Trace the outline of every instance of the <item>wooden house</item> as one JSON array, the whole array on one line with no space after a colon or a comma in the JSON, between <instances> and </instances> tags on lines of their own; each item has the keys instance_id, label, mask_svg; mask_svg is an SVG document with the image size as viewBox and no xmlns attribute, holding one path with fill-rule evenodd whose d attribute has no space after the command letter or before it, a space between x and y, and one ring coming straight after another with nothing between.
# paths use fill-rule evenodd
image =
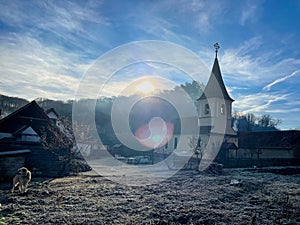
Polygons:
<instances>
[{"instance_id":1,"label":"wooden house","mask_svg":"<svg viewBox=\"0 0 300 225\"><path fill-rule=\"evenodd\" d=\"M47 176L52 177L63 176L68 174L68 169L70 150L72 146L72 142L71 140L62 129L62 125L58 126L58 122L59 118L57 113L52 109L46 112L34 101L33 101L0 120L0 173L2 177L9 177L13 176L16 170L22 166L25 166L32 171L33 175Z\"/></svg>"}]
</instances>

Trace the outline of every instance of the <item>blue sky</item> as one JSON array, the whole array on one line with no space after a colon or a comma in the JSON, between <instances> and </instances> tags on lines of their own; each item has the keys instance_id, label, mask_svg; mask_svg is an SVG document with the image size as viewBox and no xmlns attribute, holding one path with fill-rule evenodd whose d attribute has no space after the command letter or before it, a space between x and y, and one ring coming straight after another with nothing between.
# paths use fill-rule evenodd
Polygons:
<instances>
[{"instance_id":1,"label":"blue sky","mask_svg":"<svg viewBox=\"0 0 300 225\"><path fill-rule=\"evenodd\" d=\"M88 1L13 1L1 0L0 17L0 93L11 96L16 96L32 100L39 97L64 100L73 98L81 79L86 71L97 58L106 52L121 45L136 41L151 40L158 40L172 42L193 51L211 69L214 58L213 44L218 41L221 47L218 55L224 81L232 98L236 100L233 105L234 110L262 115L267 114L282 120L281 129L300 129L300 43L300 1L296 0L283 1L279 0L255 1L214 0L204 1L173 0L151 1L124 1L120 0ZM111 90L119 89L117 85L111 86Z\"/></svg>"}]
</instances>

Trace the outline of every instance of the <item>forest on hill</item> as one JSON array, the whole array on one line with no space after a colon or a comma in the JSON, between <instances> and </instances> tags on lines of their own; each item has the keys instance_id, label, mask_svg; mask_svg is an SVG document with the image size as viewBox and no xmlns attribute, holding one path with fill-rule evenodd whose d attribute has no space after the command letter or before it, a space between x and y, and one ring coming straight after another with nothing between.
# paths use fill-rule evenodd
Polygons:
<instances>
[{"instance_id":1,"label":"forest on hill","mask_svg":"<svg viewBox=\"0 0 300 225\"><path fill-rule=\"evenodd\" d=\"M145 98L134 105L130 112L129 120L131 129L133 132L141 126L148 123L151 118L156 117L161 117L166 121L175 124L175 131L180 126L178 113L172 104L165 100L175 93L179 91L179 89L183 90L189 95L192 102L197 106L197 99L201 96L204 85L194 81L193 82L180 85L171 90L164 91L161 94L165 99L154 97ZM122 96L120 97L101 97L97 99L95 111L95 119L99 134L103 134L103 139L109 142L115 142L111 120L111 111L114 103L117 98L122 98L125 106L127 100L129 103L133 96ZM278 130L277 127L281 121L273 118L268 114L260 116L252 114L244 114L240 112L233 112L232 119L232 125L236 131L244 132L245 131L271 131ZM72 122L72 112L73 100L64 101L41 98L38 98L34 100L44 109L54 108L60 116ZM1 118L2 118L30 102L25 99L0 95L0 102ZM87 106L96 100L91 99L81 99L76 102L80 110L78 110L80 113L79 118L83 120L88 117L90 112L87 110Z\"/></svg>"}]
</instances>

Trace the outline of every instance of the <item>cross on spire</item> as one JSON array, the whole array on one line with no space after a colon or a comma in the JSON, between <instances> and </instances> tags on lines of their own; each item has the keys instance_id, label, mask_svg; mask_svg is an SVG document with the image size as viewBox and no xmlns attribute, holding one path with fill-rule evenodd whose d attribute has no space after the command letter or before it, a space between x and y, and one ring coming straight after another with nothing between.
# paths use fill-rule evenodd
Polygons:
<instances>
[{"instance_id":1,"label":"cross on spire","mask_svg":"<svg viewBox=\"0 0 300 225\"><path fill-rule=\"evenodd\" d=\"M218 49L220 48L219 44L217 43L214 44L214 45L216 56L215 57L217 58Z\"/></svg>"}]
</instances>

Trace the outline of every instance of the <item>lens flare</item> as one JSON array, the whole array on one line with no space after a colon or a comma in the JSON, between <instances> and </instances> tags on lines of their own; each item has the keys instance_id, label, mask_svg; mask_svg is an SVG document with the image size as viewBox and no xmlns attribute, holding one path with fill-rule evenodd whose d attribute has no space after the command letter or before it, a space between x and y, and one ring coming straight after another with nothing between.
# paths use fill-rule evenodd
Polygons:
<instances>
[{"instance_id":1,"label":"lens flare","mask_svg":"<svg viewBox=\"0 0 300 225\"><path fill-rule=\"evenodd\" d=\"M174 126L172 123L166 122L161 118L159 117L153 117L148 124L145 124L141 126L136 130L135 135L135 136L140 143L145 146L149 148L158 148L163 146L167 144L171 139L173 135L174 130Z\"/></svg>"}]
</instances>

